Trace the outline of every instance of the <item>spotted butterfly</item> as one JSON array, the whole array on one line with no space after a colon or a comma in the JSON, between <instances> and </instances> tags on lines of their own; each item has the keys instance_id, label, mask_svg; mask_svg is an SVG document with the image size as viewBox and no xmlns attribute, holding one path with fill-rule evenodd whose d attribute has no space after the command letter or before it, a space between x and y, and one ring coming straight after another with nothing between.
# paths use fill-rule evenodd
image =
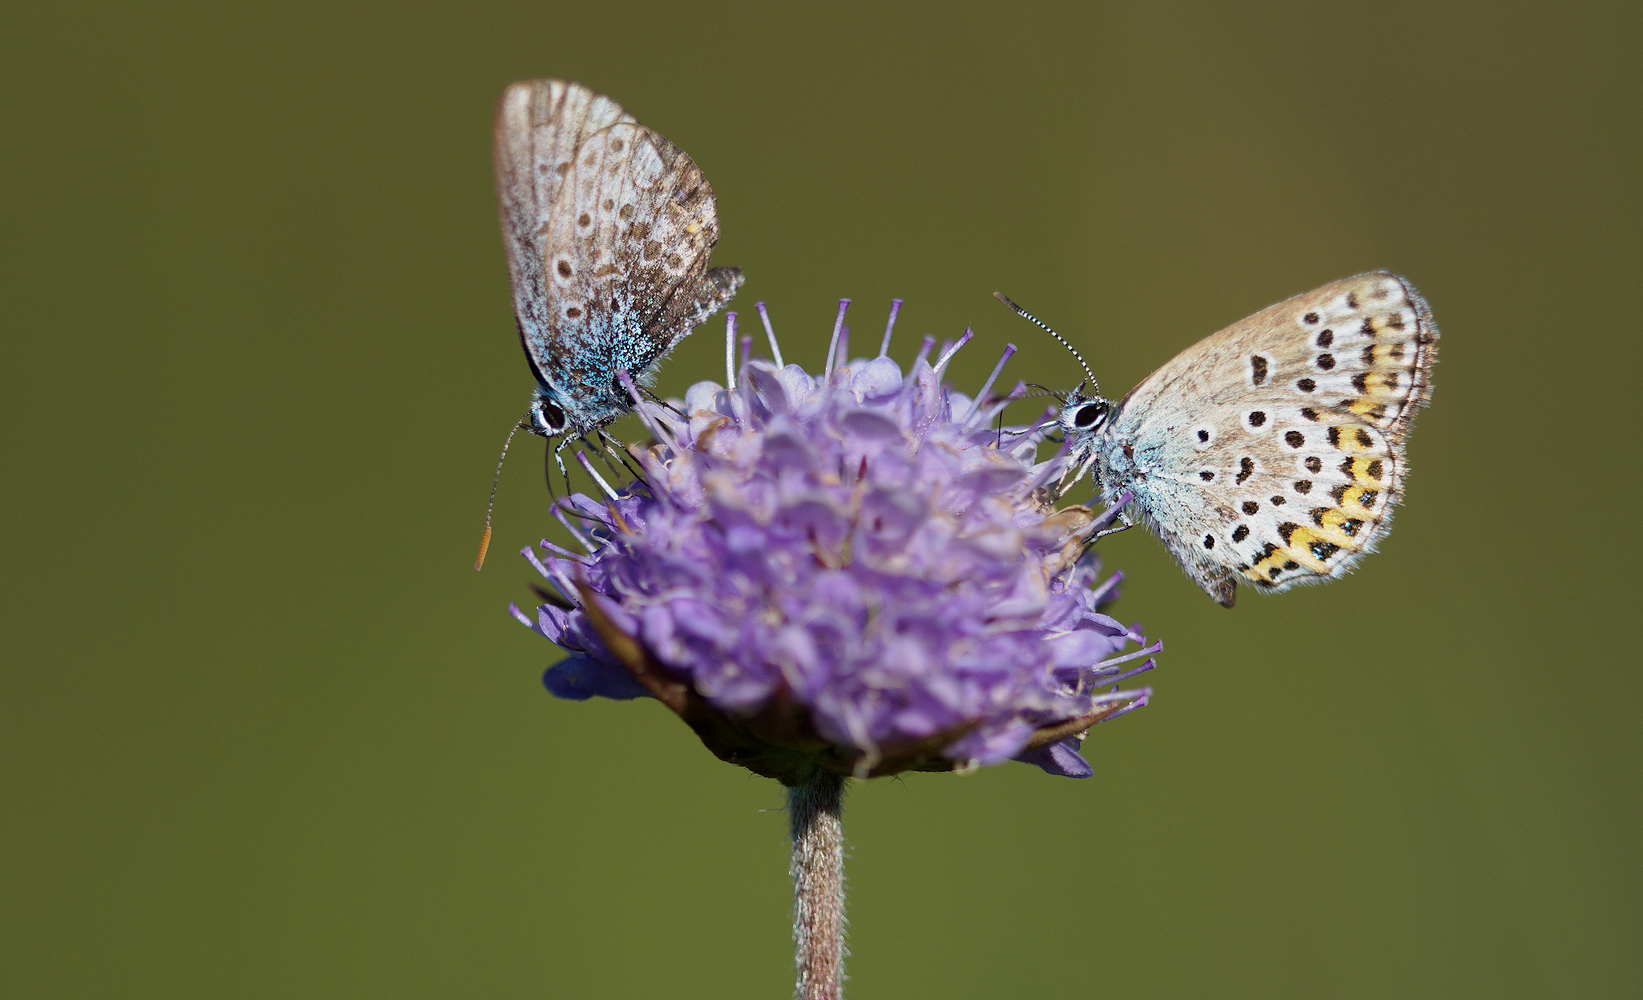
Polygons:
<instances>
[{"instance_id":1,"label":"spotted butterfly","mask_svg":"<svg viewBox=\"0 0 1643 1000\"><path fill-rule=\"evenodd\" d=\"M618 377L624 371L639 385L647 384L657 365L685 336L728 302L744 279L738 267L708 268L709 252L720 234L712 189L692 159L674 144L639 123L616 102L577 83L546 79L513 83L502 94L495 117L494 160L501 224L511 278L516 326L536 383L525 424L533 434L560 441L554 451L632 410L632 399Z\"/></svg>"},{"instance_id":2,"label":"spotted butterfly","mask_svg":"<svg viewBox=\"0 0 1643 1000\"><path fill-rule=\"evenodd\" d=\"M1088 470L1108 503L1131 495L1120 515L1126 525L1140 521L1156 534L1195 583L1224 607L1232 607L1238 582L1276 593L1298 584L1326 582L1344 574L1386 534L1406 476L1406 443L1416 412L1429 402L1438 335L1428 304L1405 279L1386 272L1370 272L1329 284L1263 310L1185 349L1115 403L1100 396L1093 377L1068 397L1057 418L1079 475Z\"/></svg>"}]
</instances>

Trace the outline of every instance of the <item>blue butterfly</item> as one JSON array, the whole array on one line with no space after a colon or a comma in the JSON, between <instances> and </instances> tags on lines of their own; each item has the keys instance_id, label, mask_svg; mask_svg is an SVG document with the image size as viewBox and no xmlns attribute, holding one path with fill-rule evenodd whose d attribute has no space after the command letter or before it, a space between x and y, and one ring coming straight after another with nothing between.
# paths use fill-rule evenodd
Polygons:
<instances>
[{"instance_id":1,"label":"blue butterfly","mask_svg":"<svg viewBox=\"0 0 1643 1000\"><path fill-rule=\"evenodd\" d=\"M516 324L537 385L524 424L535 435L558 440L554 458L570 443L632 410L632 399L617 377L624 370L638 386L648 384L658 364L679 342L732 298L744 279L739 268L706 266L719 232L712 189L692 159L671 142L637 122L615 102L574 82L535 80L510 84L499 102L495 125L494 156L500 218L511 278Z\"/></svg>"}]
</instances>

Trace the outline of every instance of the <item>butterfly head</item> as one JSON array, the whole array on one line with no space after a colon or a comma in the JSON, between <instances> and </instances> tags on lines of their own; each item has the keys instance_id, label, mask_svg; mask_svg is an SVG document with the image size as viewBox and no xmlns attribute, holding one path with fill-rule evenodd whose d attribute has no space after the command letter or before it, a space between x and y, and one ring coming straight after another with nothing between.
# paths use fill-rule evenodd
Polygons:
<instances>
[{"instance_id":1,"label":"butterfly head","mask_svg":"<svg viewBox=\"0 0 1643 1000\"><path fill-rule=\"evenodd\" d=\"M1057 421L1064 434L1075 439L1098 432L1107 422L1111 412L1111 403L1106 399L1096 394L1086 394L1081 384L1067 396Z\"/></svg>"},{"instance_id":2,"label":"butterfly head","mask_svg":"<svg viewBox=\"0 0 1643 1000\"><path fill-rule=\"evenodd\" d=\"M556 401L552 394L539 387L531 400L527 413L526 426L531 433L546 438L551 438L563 436L571 432L571 421L564 407Z\"/></svg>"},{"instance_id":3,"label":"butterfly head","mask_svg":"<svg viewBox=\"0 0 1643 1000\"><path fill-rule=\"evenodd\" d=\"M1098 384L1081 354L1057 332L999 292L995 292L995 297L1019 315L1045 330L1072 353L1086 373L1086 380L1065 396L1061 413L1057 421L1064 434L1073 441L1075 450L1088 449L1087 440L1105 425L1111 412L1111 403L1099 394ZM1088 384L1089 392L1083 391Z\"/></svg>"}]
</instances>

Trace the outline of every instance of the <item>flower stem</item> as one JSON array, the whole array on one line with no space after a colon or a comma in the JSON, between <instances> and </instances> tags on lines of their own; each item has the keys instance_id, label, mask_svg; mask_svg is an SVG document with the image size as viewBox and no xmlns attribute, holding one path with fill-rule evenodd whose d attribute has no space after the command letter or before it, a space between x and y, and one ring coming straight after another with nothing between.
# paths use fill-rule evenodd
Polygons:
<instances>
[{"instance_id":1,"label":"flower stem","mask_svg":"<svg viewBox=\"0 0 1643 1000\"><path fill-rule=\"evenodd\" d=\"M788 789L792 854L790 870L795 888L794 928L797 978L795 997L799 1000L838 1000L842 995L843 963L845 958L842 799L845 777L820 768L805 783Z\"/></svg>"}]
</instances>

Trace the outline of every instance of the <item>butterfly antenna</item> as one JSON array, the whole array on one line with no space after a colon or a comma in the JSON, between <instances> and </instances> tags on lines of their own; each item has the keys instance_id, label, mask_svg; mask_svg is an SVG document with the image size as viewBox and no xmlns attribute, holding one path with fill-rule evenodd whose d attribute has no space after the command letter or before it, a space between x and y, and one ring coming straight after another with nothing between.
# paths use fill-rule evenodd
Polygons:
<instances>
[{"instance_id":1,"label":"butterfly antenna","mask_svg":"<svg viewBox=\"0 0 1643 1000\"><path fill-rule=\"evenodd\" d=\"M1039 384L1033 383L1025 383L1031 388L1038 390L1038 394L1047 395L1055 399L1064 406L1066 405L1066 397L1062 394ZM1026 396L1022 398L1031 398L1031 396Z\"/></svg>"},{"instance_id":2,"label":"butterfly antenna","mask_svg":"<svg viewBox=\"0 0 1643 1000\"><path fill-rule=\"evenodd\" d=\"M488 503L484 529L475 562L476 571L481 570L487 554L492 534L492 519L495 498L504 461L514 435L525 426L524 421L520 419L511 429L505 441L494 476Z\"/></svg>"},{"instance_id":3,"label":"butterfly antenna","mask_svg":"<svg viewBox=\"0 0 1643 1000\"><path fill-rule=\"evenodd\" d=\"M1099 389L1097 381L1082 355L1068 341L1046 324L1013 302L1002 293L994 291L995 297L1017 314L1043 329L1047 332L1071 352L1085 371L1093 393L1099 394Z\"/></svg>"}]
</instances>

